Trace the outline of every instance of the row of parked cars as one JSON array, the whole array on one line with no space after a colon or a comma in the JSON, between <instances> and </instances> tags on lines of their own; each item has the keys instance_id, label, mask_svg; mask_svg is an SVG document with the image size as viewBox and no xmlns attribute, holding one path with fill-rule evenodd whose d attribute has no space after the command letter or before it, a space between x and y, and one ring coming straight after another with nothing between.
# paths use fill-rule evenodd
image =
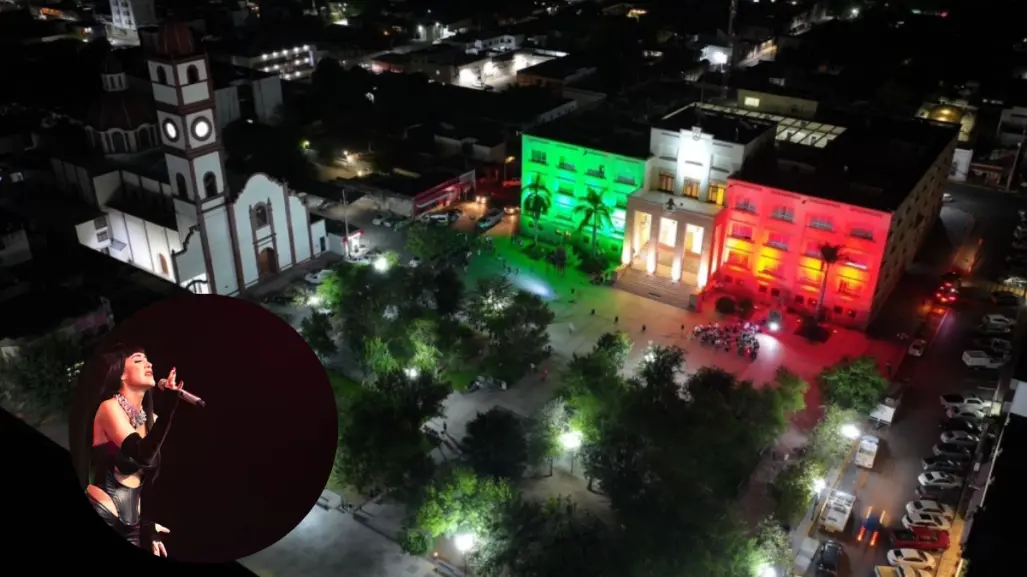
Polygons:
<instances>
[{"instance_id":1,"label":"row of parked cars","mask_svg":"<svg viewBox=\"0 0 1027 577\"><path fill-rule=\"evenodd\" d=\"M1002 314L987 314L982 316L980 323L975 329L979 338L975 338L970 349L964 351L962 357L964 364L973 369L997 369L1009 362L1011 358L1012 348L1011 334L1016 325L1016 319Z\"/></svg>"}]
</instances>

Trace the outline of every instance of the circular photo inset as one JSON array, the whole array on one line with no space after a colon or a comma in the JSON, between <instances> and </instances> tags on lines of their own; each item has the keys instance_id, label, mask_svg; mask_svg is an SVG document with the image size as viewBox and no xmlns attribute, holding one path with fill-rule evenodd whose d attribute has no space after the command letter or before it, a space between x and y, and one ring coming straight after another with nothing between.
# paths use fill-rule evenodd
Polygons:
<instances>
[{"instance_id":1,"label":"circular photo inset","mask_svg":"<svg viewBox=\"0 0 1027 577\"><path fill-rule=\"evenodd\" d=\"M315 505L330 476L338 437L337 412L331 387L321 362L296 330L264 308L237 298L214 296L192 296L162 301L117 324L84 365L72 400L69 427L71 453L89 505L109 527L142 552L185 562L220 563L251 555L277 542L298 525Z\"/></svg>"}]
</instances>

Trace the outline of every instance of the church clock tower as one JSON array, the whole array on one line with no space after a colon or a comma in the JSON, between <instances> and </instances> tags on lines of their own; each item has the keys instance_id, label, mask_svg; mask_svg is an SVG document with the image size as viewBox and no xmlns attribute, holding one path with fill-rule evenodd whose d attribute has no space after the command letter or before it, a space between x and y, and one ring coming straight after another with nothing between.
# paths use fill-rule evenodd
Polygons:
<instances>
[{"instance_id":1,"label":"church clock tower","mask_svg":"<svg viewBox=\"0 0 1027 577\"><path fill-rule=\"evenodd\" d=\"M175 201L180 237L190 245L201 240L206 278L178 279L195 292L233 295L239 292L239 286L225 174L222 149L218 137L213 88L208 57L195 43L191 29L184 23L167 20L160 26L155 45L148 60L148 67L157 114L157 129L164 152L170 185Z\"/></svg>"}]
</instances>

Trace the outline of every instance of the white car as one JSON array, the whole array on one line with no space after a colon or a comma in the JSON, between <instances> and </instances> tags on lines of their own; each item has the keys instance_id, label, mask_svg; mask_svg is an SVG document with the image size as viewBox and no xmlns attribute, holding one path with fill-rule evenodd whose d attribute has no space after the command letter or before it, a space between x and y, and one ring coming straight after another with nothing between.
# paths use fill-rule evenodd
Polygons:
<instances>
[{"instance_id":1,"label":"white car","mask_svg":"<svg viewBox=\"0 0 1027 577\"><path fill-rule=\"evenodd\" d=\"M936 501L926 500L918 500L907 503L906 508L907 513L912 514L925 515L934 515L944 517L950 519L954 518L955 514L954 508L948 505L940 503Z\"/></svg>"},{"instance_id":2,"label":"white car","mask_svg":"<svg viewBox=\"0 0 1027 577\"><path fill-rule=\"evenodd\" d=\"M946 418L951 420L974 421L978 421L984 418L985 415L983 411L967 408L953 407L946 410Z\"/></svg>"},{"instance_id":3,"label":"white car","mask_svg":"<svg viewBox=\"0 0 1027 577\"><path fill-rule=\"evenodd\" d=\"M1016 325L1016 320L1001 314L987 314L982 317L981 322L984 325L1000 327L1012 327Z\"/></svg>"},{"instance_id":4,"label":"white car","mask_svg":"<svg viewBox=\"0 0 1027 577\"><path fill-rule=\"evenodd\" d=\"M382 214L378 214L372 219L372 224L376 226L391 227L394 225L394 221L390 216Z\"/></svg>"},{"instance_id":5,"label":"white car","mask_svg":"<svg viewBox=\"0 0 1027 577\"><path fill-rule=\"evenodd\" d=\"M322 284L333 272L331 269L325 269L310 273L304 276L304 280L309 283L316 285Z\"/></svg>"},{"instance_id":6,"label":"white car","mask_svg":"<svg viewBox=\"0 0 1027 577\"><path fill-rule=\"evenodd\" d=\"M949 193L943 193L942 197L942 201L946 203L954 201L954 197Z\"/></svg>"},{"instance_id":7,"label":"white car","mask_svg":"<svg viewBox=\"0 0 1027 577\"><path fill-rule=\"evenodd\" d=\"M927 343L924 339L917 339L912 341L909 347L908 352L909 355L915 357L922 357L926 349Z\"/></svg>"},{"instance_id":8,"label":"white car","mask_svg":"<svg viewBox=\"0 0 1027 577\"><path fill-rule=\"evenodd\" d=\"M890 565L895 566L904 566L916 569L932 570L936 567L937 561L934 556L926 552L914 549L893 549L887 552L887 558Z\"/></svg>"},{"instance_id":9,"label":"white car","mask_svg":"<svg viewBox=\"0 0 1027 577\"><path fill-rule=\"evenodd\" d=\"M942 405L946 408L951 408L970 409L983 412L989 409L992 402L974 395L950 394L945 394L940 397Z\"/></svg>"},{"instance_id":10,"label":"white car","mask_svg":"<svg viewBox=\"0 0 1027 577\"><path fill-rule=\"evenodd\" d=\"M963 479L949 473L932 471L923 473L918 476L918 481L921 486L937 489L953 489L961 487L963 483Z\"/></svg>"},{"instance_id":11,"label":"white car","mask_svg":"<svg viewBox=\"0 0 1027 577\"><path fill-rule=\"evenodd\" d=\"M945 431L940 436L941 443L945 443L962 446L970 447L974 447L978 445L980 441L980 437L969 433L965 431Z\"/></svg>"},{"instance_id":12,"label":"white car","mask_svg":"<svg viewBox=\"0 0 1027 577\"><path fill-rule=\"evenodd\" d=\"M1010 276L1003 280L1003 284L1017 288L1027 288L1027 279L1017 276Z\"/></svg>"},{"instance_id":13,"label":"white car","mask_svg":"<svg viewBox=\"0 0 1027 577\"><path fill-rule=\"evenodd\" d=\"M911 514L907 513L902 520L902 524L906 529L921 528L929 529L939 531L946 531L951 527L951 523L949 519L938 515L924 514Z\"/></svg>"}]
</instances>

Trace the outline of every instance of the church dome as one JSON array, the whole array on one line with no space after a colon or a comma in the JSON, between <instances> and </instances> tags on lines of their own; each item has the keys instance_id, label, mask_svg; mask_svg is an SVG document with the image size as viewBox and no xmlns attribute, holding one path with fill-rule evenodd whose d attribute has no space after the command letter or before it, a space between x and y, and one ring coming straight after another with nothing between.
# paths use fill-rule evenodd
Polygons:
<instances>
[{"instance_id":1,"label":"church dome","mask_svg":"<svg viewBox=\"0 0 1027 577\"><path fill-rule=\"evenodd\" d=\"M192 31L187 24L170 19L166 19L160 26L157 35L156 51L158 55L173 58L194 55L196 50Z\"/></svg>"},{"instance_id":2,"label":"church dome","mask_svg":"<svg viewBox=\"0 0 1027 577\"><path fill-rule=\"evenodd\" d=\"M126 131L133 131L144 125L155 123L155 114L153 106L143 95L131 90L123 90L114 92L106 92L91 106L86 119L87 125L100 132L105 132L112 129L118 129Z\"/></svg>"}]
</instances>

